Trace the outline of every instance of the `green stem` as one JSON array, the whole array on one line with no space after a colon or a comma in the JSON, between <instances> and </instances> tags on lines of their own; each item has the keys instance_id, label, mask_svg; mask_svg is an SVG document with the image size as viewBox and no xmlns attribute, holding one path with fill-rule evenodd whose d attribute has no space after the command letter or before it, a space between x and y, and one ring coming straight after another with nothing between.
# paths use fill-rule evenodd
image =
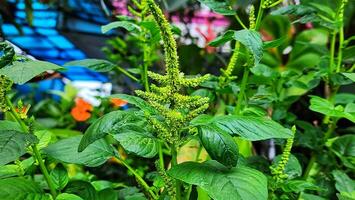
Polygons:
<instances>
[{"instance_id":1,"label":"green stem","mask_svg":"<svg viewBox=\"0 0 355 200\"><path fill-rule=\"evenodd\" d=\"M149 50L148 52L146 44L144 44L143 51L143 69L142 80L145 90L145 91L149 92L150 91L148 79L148 56Z\"/></svg>"},{"instance_id":2,"label":"green stem","mask_svg":"<svg viewBox=\"0 0 355 200\"><path fill-rule=\"evenodd\" d=\"M54 199L56 198L57 194L56 190L51 178L45 165L43 161L43 159L40 152L39 152L36 144L31 145L31 146L33 150L34 155L33 155L36 160L38 161L40 169L47 183L50 190L50 192ZM9 98L6 97L6 100L7 104L10 108L10 112L25 133L29 133L29 129L25 123L21 119L15 109L12 103Z\"/></svg>"},{"instance_id":3,"label":"green stem","mask_svg":"<svg viewBox=\"0 0 355 200\"><path fill-rule=\"evenodd\" d=\"M344 40L344 30L343 26L342 26L339 31L339 45L338 49L337 66L336 71L338 74L341 70L342 56L342 52Z\"/></svg>"},{"instance_id":4,"label":"green stem","mask_svg":"<svg viewBox=\"0 0 355 200\"><path fill-rule=\"evenodd\" d=\"M249 69L247 65L244 69L243 77L242 80L240 89L237 99L237 105L234 111L235 114L240 114L241 106L243 102L244 96L245 91L248 80L249 73Z\"/></svg>"},{"instance_id":5,"label":"green stem","mask_svg":"<svg viewBox=\"0 0 355 200\"><path fill-rule=\"evenodd\" d=\"M335 46L336 38L336 34L334 31L332 34L330 48L330 58L328 72L328 82L330 81L330 77L334 70L333 66L334 64L334 60Z\"/></svg>"},{"instance_id":6,"label":"green stem","mask_svg":"<svg viewBox=\"0 0 355 200\"><path fill-rule=\"evenodd\" d=\"M162 148L162 144L160 143L158 147L159 163L161 169L165 169L164 161L164 157Z\"/></svg>"},{"instance_id":7,"label":"green stem","mask_svg":"<svg viewBox=\"0 0 355 200\"><path fill-rule=\"evenodd\" d=\"M235 17L238 22L242 27L244 29L248 29L245 25L240 18L236 12Z\"/></svg>"},{"instance_id":8,"label":"green stem","mask_svg":"<svg viewBox=\"0 0 355 200\"><path fill-rule=\"evenodd\" d=\"M143 185L144 190L148 192L149 192L149 193L153 199L158 199L157 195L151 190L149 186L139 174L127 163L122 159L118 157L116 157L117 159L121 161L121 162L135 177L140 184L142 187Z\"/></svg>"},{"instance_id":9,"label":"green stem","mask_svg":"<svg viewBox=\"0 0 355 200\"><path fill-rule=\"evenodd\" d=\"M260 3L257 16L255 28L257 30L259 30L261 23L262 16L264 11L263 4L264 4L264 0L261 0Z\"/></svg>"},{"instance_id":10,"label":"green stem","mask_svg":"<svg viewBox=\"0 0 355 200\"><path fill-rule=\"evenodd\" d=\"M124 74L128 77L137 82L139 82L139 80L126 70L123 68L119 66L116 66L116 69L120 72Z\"/></svg>"},{"instance_id":11,"label":"green stem","mask_svg":"<svg viewBox=\"0 0 355 200\"><path fill-rule=\"evenodd\" d=\"M177 151L175 146L174 145L171 149L171 153L172 157L171 164L172 167L176 166L178 164L177 161ZM179 180L176 180L176 200L180 200L181 198L181 187L180 187L181 185Z\"/></svg>"}]
</instances>

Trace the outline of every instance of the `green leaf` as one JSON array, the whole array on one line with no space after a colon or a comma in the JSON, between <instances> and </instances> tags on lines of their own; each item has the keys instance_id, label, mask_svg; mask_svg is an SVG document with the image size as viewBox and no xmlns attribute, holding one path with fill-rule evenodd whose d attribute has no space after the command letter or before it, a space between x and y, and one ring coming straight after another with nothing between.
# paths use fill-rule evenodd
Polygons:
<instances>
[{"instance_id":1,"label":"green leaf","mask_svg":"<svg viewBox=\"0 0 355 200\"><path fill-rule=\"evenodd\" d=\"M102 138L109 134L116 134L121 133L125 130L131 130L137 128L143 127L146 122L145 120L142 120L142 116L135 115L135 112L123 111L113 111L101 117L92 124L89 127L86 131L80 143L79 148L79 152L83 151L86 148L92 143L97 140Z\"/></svg>"},{"instance_id":2,"label":"green leaf","mask_svg":"<svg viewBox=\"0 0 355 200\"><path fill-rule=\"evenodd\" d=\"M344 135L337 138L336 139L332 144L331 147L337 154L337 155L344 156L355 157L355 135Z\"/></svg>"},{"instance_id":3,"label":"green leaf","mask_svg":"<svg viewBox=\"0 0 355 200\"><path fill-rule=\"evenodd\" d=\"M10 43L6 42L0 42L0 68L1 68L9 64L11 64L14 59L15 55L15 53L14 49Z\"/></svg>"},{"instance_id":4,"label":"green leaf","mask_svg":"<svg viewBox=\"0 0 355 200\"><path fill-rule=\"evenodd\" d=\"M55 186L57 190L61 190L66 186L69 181L69 179L67 171L62 164L59 163L51 172L50 175Z\"/></svg>"},{"instance_id":5,"label":"green leaf","mask_svg":"<svg viewBox=\"0 0 355 200\"><path fill-rule=\"evenodd\" d=\"M253 30L241 30L237 31L229 30L222 35L218 37L214 40L209 43L210 46L218 46L223 44L233 39L240 42L241 43L253 54L254 59L254 63L255 65L259 63L263 55L263 43L261 37L259 33Z\"/></svg>"},{"instance_id":6,"label":"green leaf","mask_svg":"<svg viewBox=\"0 0 355 200\"><path fill-rule=\"evenodd\" d=\"M118 134L114 134L113 136L116 140L120 142L124 149L131 153L133 153L143 157L150 158L154 157L158 152L158 150L159 140L151 134L146 131L142 129L138 131L131 130L127 130L123 132L118 132Z\"/></svg>"},{"instance_id":7,"label":"green leaf","mask_svg":"<svg viewBox=\"0 0 355 200\"><path fill-rule=\"evenodd\" d=\"M98 200L98 196L96 191L92 184L88 182L80 180L75 180L77 181L72 181L68 183L67 187L65 188L65 192L67 193L74 194L80 197L85 200Z\"/></svg>"},{"instance_id":8,"label":"green leaf","mask_svg":"<svg viewBox=\"0 0 355 200\"><path fill-rule=\"evenodd\" d=\"M187 183L199 186L208 193L210 197L216 200L264 200L268 198L267 179L260 171L243 166L239 166L231 169L226 168L224 165L212 160L203 163L187 162L172 167L167 173L174 178L178 179Z\"/></svg>"},{"instance_id":9,"label":"green leaf","mask_svg":"<svg viewBox=\"0 0 355 200\"><path fill-rule=\"evenodd\" d=\"M204 147L212 159L216 160L224 165L229 168L234 167L237 165L239 153L237 144L229 134L217 127L213 125L205 125L199 127L199 136L202 143Z\"/></svg>"},{"instance_id":10,"label":"green leaf","mask_svg":"<svg viewBox=\"0 0 355 200\"><path fill-rule=\"evenodd\" d=\"M131 22L127 21L118 21L116 22L112 22L108 24L101 27L101 29L102 33L106 33L111 30L115 28L123 28L130 32L137 33L139 33L141 30L139 26Z\"/></svg>"},{"instance_id":11,"label":"green leaf","mask_svg":"<svg viewBox=\"0 0 355 200\"><path fill-rule=\"evenodd\" d=\"M95 167L100 165L107 161L111 157L115 156L115 152L112 146L106 143L106 141L102 139L94 142L84 150L82 152L78 152L78 147L82 136L76 136L61 140L56 143L52 144L42 150L46 153L46 154L58 160L66 163L70 163L84 165L90 167Z\"/></svg>"},{"instance_id":12,"label":"green leaf","mask_svg":"<svg viewBox=\"0 0 355 200\"><path fill-rule=\"evenodd\" d=\"M270 139L273 138L289 138L293 136L291 130L285 128L281 126L281 125L274 121L264 117L244 116L229 115L225 116L208 117L208 115L201 115L190 122L194 126L206 125L211 123L214 124L221 129L232 135L238 135L247 140L253 141Z\"/></svg>"},{"instance_id":13,"label":"green leaf","mask_svg":"<svg viewBox=\"0 0 355 200\"><path fill-rule=\"evenodd\" d=\"M282 190L286 192L293 192L298 193L302 192L306 190L320 190L320 188L316 185L310 182L308 182L304 180L289 180L283 185L282 186Z\"/></svg>"},{"instance_id":14,"label":"green leaf","mask_svg":"<svg viewBox=\"0 0 355 200\"><path fill-rule=\"evenodd\" d=\"M347 174L341 171L337 170L333 170L332 173L336 182L335 186L338 191L341 192L346 192L350 193L354 191L355 191L355 181L350 178Z\"/></svg>"},{"instance_id":15,"label":"green leaf","mask_svg":"<svg viewBox=\"0 0 355 200\"><path fill-rule=\"evenodd\" d=\"M82 198L76 195L67 193L62 193L60 194L59 194L55 200L83 200Z\"/></svg>"},{"instance_id":16,"label":"green leaf","mask_svg":"<svg viewBox=\"0 0 355 200\"><path fill-rule=\"evenodd\" d=\"M126 101L130 104L132 104L139 108L143 111L148 112L151 114L157 113L155 112L157 111L144 100L138 97L130 95L124 94L114 94L112 95L111 95L107 98L118 98Z\"/></svg>"},{"instance_id":17,"label":"green leaf","mask_svg":"<svg viewBox=\"0 0 355 200\"><path fill-rule=\"evenodd\" d=\"M310 110L321 113L328 116L332 117L341 118L345 118L353 122L355 122L355 116L349 113L345 112L344 113L344 108L341 106L340 105L335 107L331 102L323 98L316 96L311 95L310 106Z\"/></svg>"},{"instance_id":18,"label":"green leaf","mask_svg":"<svg viewBox=\"0 0 355 200\"><path fill-rule=\"evenodd\" d=\"M99 200L117 200L118 198L118 192L114 190L111 188L108 188L104 189L98 192L98 194Z\"/></svg>"},{"instance_id":19,"label":"green leaf","mask_svg":"<svg viewBox=\"0 0 355 200\"><path fill-rule=\"evenodd\" d=\"M31 60L31 61L20 62L18 61L11 64L13 65L9 65L1 69L0 70L0 74L5 75L15 83L19 84L23 84L40 74L48 70L56 70L63 69L63 68L55 64L43 61L35 61Z\"/></svg>"},{"instance_id":20,"label":"green leaf","mask_svg":"<svg viewBox=\"0 0 355 200\"><path fill-rule=\"evenodd\" d=\"M208 7L214 12L223 15L235 15L236 13L236 11L232 9L230 5L226 1L222 0L198 0L200 3L204 4Z\"/></svg>"},{"instance_id":21,"label":"green leaf","mask_svg":"<svg viewBox=\"0 0 355 200\"><path fill-rule=\"evenodd\" d=\"M37 147L38 149L42 149L48 146L49 142L50 143L52 139L52 133L50 131L46 130L42 130L38 131L35 131L34 135L38 138L39 142L38 141Z\"/></svg>"},{"instance_id":22,"label":"green leaf","mask_svg":"<svg viewBox=\"0 0 355 200\"><path fill-rule=\"evenodd\" d=\"M295 156L291 154L287 163L284 170L284 173L288 175L287 179L293 179L302 175L302 167L298 160ZM274 168L278 164L281 159L282 155L279 155L274 158L273 163L272 161Z\"/></svg>"},{"instance_id":23,"label":"green leaf","mask_svg":"<svg viewBox=\"0 0 355 200\"><path fill-rule=\"evenodd\" d=\"M263 49L273 48L277 47L281 45L287 40L287 36L283 36L279 38L274 40L270 41L263 42Z\"/></svg>"},{"instance_id":24,"label":"green leaf","mask_svg":"<svg viewBox=\"0 0 355 200\"><path fill-rule=\"evenodd\" d=\"M26 153L26 149L29 145L34 143L37 142L37 138L35 136L28 134L12 130L4 130L6 131L1 131L0 136L0 166L8 163L17 159L21 156Z\"/></svg>"},{"instance_id":25,"label":"green leaf","mask_svg":"<svg viewBox=\"0 0 355 200\"><path fill-rule=\"evenodd\" d=\"M96 59L85 59L81 60L71 61L64 64L64 66L77 66L86 67L92 70L99 72L108 72L113 70L116 66L115 64L110 62L106 60Z\"/></svg>"},{"instance_id":26,"label":"green leaf","mask_svg":"<svg viewBox=\"0 0 355 200\"><path fill-rule=\"evenodd\" d=\"M354 82L355 82L355 73L342 73L342 74Z\"/></svg>"},{"instance_id":27,"label":"green leaf","mask_svg":"<svg viewBox=\"0 0 355 200\"><path fill-rule=\"evenodd\" d=\"M4 120L0 120L0 131L11 130L17 131L21 132L22 130L22 129L17 122L10 121Z\"/></svg>"},{"instance_id":28,"label":"green leaf","mask_svg":"<svg viewBox=\"0 0 355 200\"><path fill-rule=\"evenodd\" d=\"M43 191L40 189L36 183L30 180L20 177L12 177L14 178L0 179L0 199L5 200L15 200L36 199L33 197L38 197L44 195Z\"/></svg>"},{"instance_id":29,"label":"green leaf","mask_svg":"<svg viewBox=\"0 0 355 200\"><path fill-rule=\"evenodd\" d=\"M0 179L16 176L20 175L22 173L21 170L22 170L19 165L11 164L8 165L0 166Z\"/></svg>"}]
</instances>

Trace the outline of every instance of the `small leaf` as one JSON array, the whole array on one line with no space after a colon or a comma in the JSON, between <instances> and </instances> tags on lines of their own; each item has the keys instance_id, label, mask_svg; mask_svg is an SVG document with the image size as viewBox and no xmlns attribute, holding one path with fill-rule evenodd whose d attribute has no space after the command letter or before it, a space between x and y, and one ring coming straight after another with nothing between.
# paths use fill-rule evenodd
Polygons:
<instances>
[{"instance_id":1,"label":"small leaf","mask_svg":"<svg viewBox=\"0 0 355 200\"><path fill-rule=\"evenodd\" d=\"M38 131L35 131L34 135L38 138L39 142L38 141L37 147L38 149L42 149L48 146L49 142L50 143L52 139L52 133L50 131L46 130L42 130Z\"/></svg>"},{"instance_id":2,"label":"small leaf","mask_svg":"<svg viewBox=\"0 0 355 200\"><path fill-rule=\"evenodd\" d=\"M67 193L74 194L80 197L85 200L98 200L98 196L96 191L92 184L88 182L80 180L75 180L77 181L72 181L68 183L67 187L65 188L65 192Z\"/></svg>"},{"instance_id":3,"label":"small leaf","mask_svg":"<svg viewBox=\"0 0 355 200\"><path fill-rule=\"evenodd\" d=\"M21 156L26 153L26 149L29 145L37 142L38 141L36 137L32 135L12 130L4 130L6 131L1 131L0 136L0 166L8 163L17 159Z\"/></svg>"},{"instance_id":4,"label":"small leaf","mask_svg":"<svg viewBox=\"0 0 355 200\"><path fill-rule=\"evenodd\" d=\"M62 193L58 195L55 200L83 200L82 198L76 195L67 193Z\"/></svg>"},{"instance_id":5,"label":"small leaf","mask_svg":"<svg viewBox=\"0 0 355 200\"><path fill-rule=\"evenodd\" d=\"M44 195L43 191L42 191L36 183L30 180L20 177L12 177L14 178L0 179L0 199L5 200L17 200L32 199L36 199L34 198L29 198L32 197L36 197Z\"/></svg>"},{"instance_id":6,"label":"small leaf","mask_svg":"<svg viewBox=\"0 0 355 200\"><path fill-rule=\"evenodd\" d=\"M101 72L108 72L113 70L116 66L115 64L110 62L106 60L96 59L85 59L81 60L71 61L64 64L64 66L77 66L86 67L94 71Z\"/></svg>"},{"instance_id":7,"label":"small leaf","mask_svg":"<svg viewBox=\"0 0 355 200\"><path fill-rule=\"evenodd\" d=\"M267 179L260 171L243 166L238 166L231 169L226 168L224 165L212 160L203 163L187 162L172 167L167 173L174 178L181 180L189 184L197 185L207 192L212 199L219 200L264 200L268 198Z\"/></svg>"},{"instance_id":8,"label":"small leaf","mask_svg":"<svg viewBox=\"0 0 355 200\"><path fill-rule=\"evenodd\" d=\"M232 135L238 135L247 140L253 141L270 139L273 138L289 138L293 136L291 130L285 128L276 122L272 120L268 119L264 117L242 116L231 115L223 116L217 116L212 118L205 115L201 115L190 122L194 126L206 125L211 123L214 124L221 129Z\"/></svg>"},{"instance_id":9,"label":"small leaf","mask_svg":"<svg viewBox=\"0 0 355 200\"><path fill-rule=\"evenodd\" d=\"M62 164L59 163L51 172L50 175L57 190L62 190L67 184L69 180L68 174L67 171Z\"/></svg>"},{"instance_id":10,"label":"small leaf","mask_svg":"<svg viewBox=\"0 0 355 200\"><path fill-rule=\"evenodd\" d=\"M355 82L355 73L341 73L352 81Z\"/></svg>"},{"instance_id":11,"label":"small leaf","mask_svg":"<svg viewBox=\"0 0 355 200\"><path fill-rule=\"evenodd\" d=\"M213 125L205 125L199 127L199 136L202 143L204 147L212 159L216 160L227 167L231 168L236 166L238 161L239 152L238 151L238 147L236 143L230 135L224 131Z\"/></svg>"},{"instance_id":12,"label":"small leaf","mask_svg":"<svg viewBox=\"0 0 355 200\"><path fill-rule=\"evenodd\" d=\"M217 37L217 38L208 44L211 46L218 46L223 44L233 39L240 42L241 43L253 54L254 58L254 63L255 65L259 63L263 55L263 43L261 37L259 33L253 30L242 30L236 31L230 30L226 32L221 36Z\"/></svg>"},{"instance_id":13,"label":"small leaf","mask_svg":"<svg viewBox=\"0 0 355 200\"><path fill-rule=\"evenodd\" d=\"M20 62L18 61L11 64L13 65L9 65L1 69L0 70L0 74L7 76L10 79L15 83L19 84L23 84L27 82L38 75L48 70L56 70L63 69L63 68L55 64L43 61L37 61L32 60L30 61Z\"/></svg>"},{"instance_id":14,"label":"small leaf","mask_svg":"<svg viewBox=\"0 0 355 200\"><path fill-rule=\"evenodd\" d=\"M84 165L90 167L95 167L100 165L107 161L110 158L116 155L114 149L108 144L107 144L105 140L98 140L94 142L84 150L82 152L78 152L78 147L82 136L76 136L61 140L59 142L52 144L47 147L43 149L44 153L58 160L66 163L70 163Z\"/></svg>"},{"instance_id":15,"label":"small leaf","mask_svg":"<svg viewBox=\"0 0 355 200\"><path fill-rule=\"evenodd\" d=\"M101 29L102 33L106 33L111 30L115 28L123 28L127 30L128 32L139 33L141 30L139 26L131 22L127 21L118 21L116 22L112 22L108 24L101 27Z\"/></svg>"},{"instance_id":16,"label":"small leaf","mask_svg":"<svg viewBox=\"0 0 355 200\"><path fill-rule=\"evenodd\" d=\"M335 186L338 191L341 192L346 192L350 193L354 191L355 191L355 181L350 178L347 174L341 171L337 170L333 170L332 173L336 182Z\"/></svg>"},{"instance_id":17,"label":"small leaf","mask_svg":"<svg viewBox=\"0 0 355 200\"><path fill-rule=\"evenodd\" d=\"M208 7L213 11L216 13L223 15L235 15L236 13L236 11L231 8L231 7L226 1L222 0L197 0L201 3L204 4Z\"/></svg>"},{"instance_id":18,"label":"small leaf","mask_svg":"<svg viewBox=\"0 0 355 200\"><path fill-rule=\"evenodd\" d=\"M155 156L158 152L158 147L159 143L158 139L143 129L137 131L125 130L127 131L122 132L118 132L118 134L114 134L113 137L118 141L119 141L123 148L129 152L134 153L137 155L148 158L151 158Z\"/></svg>"}]
</instances>

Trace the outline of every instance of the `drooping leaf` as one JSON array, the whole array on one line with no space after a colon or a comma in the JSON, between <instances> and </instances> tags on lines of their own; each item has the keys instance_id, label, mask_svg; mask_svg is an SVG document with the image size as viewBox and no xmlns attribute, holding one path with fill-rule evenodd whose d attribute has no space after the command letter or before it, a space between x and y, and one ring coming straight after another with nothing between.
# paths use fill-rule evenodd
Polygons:
<instances>
[{"instance_id":1,"label":"drooping leaf","mask_svg":"<svg viewBox=\"0 0 355 200\"><path fill-rule=\"evenodd\" d=\"M210 124L211 125L204 125L199 127L199 136L202 144L212 159L216 160L224 165L229 168L234 167L237 165L239 153L238 151L238 147L236 143L233 139L232 136L227 133L219 128L215 126Z\"/></svg>"},{"instance_id":2,"label":"drooping leaf","mask_svg":"<svg viewBox=\"0 0 355 200\"><path fill-rule=\"evenodd\" d=\"M57 166L51 171L50 176L51 177L54 184L57 190L61 190L66 186L69 181L69 179L67 171L62 164L57 164Z\"/></svg>"},{"instance_id":3,"label":"drooping leaf","mask_svg":"<svg viewBox=\"0 0 355 200\"><path fill-rule=\"evenodd\" d=\"M212 160L203 163L187 162L177 165L170 169L167 173L174 178L178 179L187 183L199 186L208 193L211 198L215 200L264 200L268 198L267 183L267 179L261 172L241 165L231 169L226 168L224 165Z\"/></svg>"},{"instance_id":4,"label":"drooping leaf","mask_svg":"<svg viewBox=\"0 0 355 200\"><path fill-rule=\"evenodd\" d=\"M209 45L214 46L218 46L223 44L231 40L235 40L238 41L244 45L253 55L254 59L254 63L255 65L259 63L263 55L263 43L261 37L259 33L253 30L241 30L237 31L229 30L222 35L216 38L216 39L209 43Z\"/></svg>"},{"instance_id":5,"label":"drooping leaf","mask_svg":"<svg viewBox=\"0 0 355 200\"><path fill-rule=\"evenodd\" d=\"M77 60L68 62L63 65L66 66L77 66L86 67L92 70L99 72L108 72L113 70L116 66L115 64L110 62L106 60L96 59L85 59L81 60Z\"/></svg>"},{"instance_id":6,"label":"drooping leaf","mask_svg":"<svg viewBox=\"0 0 355 200\"><path fill-rule=\"evenodd\" d=\"M232 135L238 135L247 140L253 141L270 139L273 138L291 138L292 134L291 130L285 128L276 122L272 120L268 119L264 117L244 116L229 115L225 116L208 117L207 115L201 115L190 122L194 126L206 125L211 123L214 124L221 129Z\"/></svg>"},{"instance_id":7,"label":"drooping leaf","mask_svg":"<svg viewBox=\"0 0 355 200\"><path fill-rule=\"evenodd\" d=\"M13 61L12 65L9 65L1 69L0 70L0 74L7 76L10 79L15 83L19 84L23 84L40 74L48 70L58 70L63 68L55 64L43 61L38 61L30 60L32 61L18 62L20 61L14 62Z\"/></svg>"},{"instance_id":8,"label":"drooping leaf","mask_svg":"<svg viewBox=\"0 0 355 200\"><path fill-rule=\"evenodd\" d=\"M350 178L347 174L341 171L337 170L333 170L332 173L336 182L335 186L338 191L341 192L346 192L350 193L355 191L355 181Z\"/></svg>"},{"instance_id":9,"label":"drooping leaf","mask_svg":"<svg viewBox=\"0 0 355 200\"><path fill-rule=\"evenodd\" d=\"M67 187L65 188L65 192L67 193L74 194L80 197L85 200L98 200L98 195L95 189L92 185L91 183L84 181L80 180L76 180L68 183Z\"/></svg>"},{"instance_id":10,"label":"drooping leaf","mask_svg":"<svg viewBox=\"0 0 355 200\"><path fill-rule=\"evenodd\" d=\"M116 134L112 136L118 141L119 141L123 148L129 152L136 154L143 157L150 158L154 157L158 152L158 147L159 143L158 139L148 132L143 129L142 129L134 131L135 130L129 130Z\"/></svg>"},{"instance_id":11,"label":"drooping leaf","mask_svg":"<svg viewBox=\"0 0 355 200\"><path fill-rule=\"evenodd\" d=\"M128 21L115 21L117 22L112 22L108 24L101 27L101 29L102 33L106 33L111 30L115 28L123 28L127 30L128 32L139 33L141 31L140 27L132 22Z\"/></svg>"},{"instance_id":12,"label":"drooping leaf","mask_svg":"<svg viewBox=\"0 0 355 200\"><path fill-rule=\"evenodd\" d=\"M130 95L124 94L112 94L114 95L110 95L109 98L118 98L126 101L130 104L132 104L139 108L143 111L144 111L148 112L152 114L156 113L156 110L151 106L144 100L138 97Z\"/></svg>"},{"instance_id":13,"label":"drooping leaf","mask_svg":"<svg viewBox=\"0 0 355 200\"><path fill-rule=\"evenodd\" d=\"M112 146L109 145L105 140L101 139L94 142L84 150L82 152L78 152L78 147L81 140L82 136L73 137L61 140L56 143L52 144L42 150L46 153L46 154L58 160L66 163L70 163L84 165L90 167L95 167L100 165L107 161L111 157L115 156L115 152Z\"/></svg>"},{"instance_id":14,"label":"drooping leaf","mask_svg":"<svg viewBox=\"0 0 355 200\"><path fill-rule=\"evenodd\" d=\"M123 132L122 130L131 130L137 127L139 128L143 126L146 122L145 120L142 120L142 116L137 116L134 112L122 111L113 111L103 116L97 120L92 124L89 127L86 131L80 143L79 148L79 152L83 151L86 148L92 143L97 140L102 138L109 134L117 134Z\"/></svg>"},{"instance_id":15,"label":"drooping leaf","mask_svg":"<svg viewBox=\"0 0 355 200\"><path fill-rule=\"evenodd\" d=\"M26 149L29 145L34 143L37 142L37 138L34 136L30 134L23 133L13 130L4 130L6 131L1 131L0 136L0 166L8 163L17 159L21 156L26 153Z\"/></svg>"},{"instance_id":16,"label":"drooping leaf","mask_svg":"<svg viewBox=\"0 0 355 200\"><path fill-rule=\"evenodd\" d=\"M236 11L232 9L230 5L229 5L227 1L223 0L197 0L201 3L204 4L208 7L214 12L223 15L235 15L236 13Z\"/></svg>"},{"instance_id":17,"label":"drooping leaf","mask_svg":"<svg viewBox=\"0 0 355 200\"><path fill-rule=\"evenodd\" d=\"M62 193L58 195L56 199L57 200L83 200L82 198L74 194L64 193Z\"/></svg>"},{"instance_id":18,"label":"drooping leaf","mask_svg":"<svg viewBox=\"0 0 355 200\"><path fill-rule=\"evenodd\" d=\"M17 200L32 199L29 197L40 197L45 195L43 192L36 183L30 180L20 177L11 177L13 178L0 179L0 199L5 200ZM31 198L34 199L36 198ZM44 197L43 200L45 199Z\"/></svg>"}]
</instances>

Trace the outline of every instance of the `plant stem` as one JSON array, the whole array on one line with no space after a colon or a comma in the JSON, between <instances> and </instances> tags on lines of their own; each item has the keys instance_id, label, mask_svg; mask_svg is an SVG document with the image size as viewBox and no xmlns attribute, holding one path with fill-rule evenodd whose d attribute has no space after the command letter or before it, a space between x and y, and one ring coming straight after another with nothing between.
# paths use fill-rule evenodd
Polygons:
<instances>
[{"instance_id":1,"label":"plant stem","mask_svg":"<svg viewBox=\"0 0 355 200\"><path fill-rule=\"evenodd\" d=\"M159 159L159 164L161 169L165 169L164 161L164 157L162 149L162 144L160 143L158 147Z\"/></svg>"},{"instance_id":2,"label":"plant stem","mask_svg":"<svg viewBox=\"0 0 355 200\"><path fill-rule=\"evenodd\" d=\"M145 91L149 92L150 91L148 79L148 56L149 50L148 52L146 44L144 44L143 51L143 68L142 81L144 85Z\"/></svg>"},{"instance_id":3,"label":"plant stem","mask_svg":"<svg viewBox=\"0 0 355 200\"><path fill-rule=\"evenodd\" d=\"M341 70L342 57L342 53L344 38L344 30L343 26L342 26L339 31L339 45L338 50L337 65L336 71L338 74Z\"/></svg>"},{"instance_id":4,"label":"plant stem","mask_svg":"<svg viewBox=\"0 0 355 200\"><path fill-rule=\"evenodd\" d=\"M330 77L334 70L333 66L334 64L334 58L335 48L336 36L336 32L332 32L331 35L332 33L330 48L330 58L328 72L328 82L330 82Z\"/></svg>"},{"instance_id":5,"label":"plant stem","mask_svg":"<svg viewBox=\"0 0 355 200\"><path fill-rule=\"evenodd\" d=\"M116 69L120 72L124 74L128 77L137 82L139 82L139 80L126 70L123 68L119 66L116 66Z\"/></svg>"},{"instance_id":6,"label":"plant stem","mask_svg":"<svg viewBox=\"0 0 355 200\"><path fill-rule=\"evenodd\" d=\"M171 166L173 167L178 164L177 161L177 151L175 145L171 148L172 161L171 159ZM180 185L181 185L179 180L176 180L176 200L180 200L181 198L181 190Z\"/></svg>"},{"instance_id":7,"label":"plant stem","mask_svg":"<svg viewBox=\"0 0 355 200\"><path fill-rule=\"evenodd\" d=\"M263 4L264 4L264 0L261 0L260 3L257 16L255 27L256 30L259 30L261 23L262 16L264 11Z\"/></svg>"},{"instance_id":8,"label":"plant stem","mask_svg":"<svg viewBox=\"0 0 355 200\"><path fill-rule=\"evenodd\" d=\"M246 87L248 79L249 73L249 69L247 65L244 69L243 76L240 89L237 99L237 105L234 111L235 114L240 114L241 107L243 100Z\"/></svg>"},{"instance_id":9,"label":"plant stem","mask_svg":"<svg viewBox=\"0 0 355 200\"><path fill-rule=\"evenodd\" d=\"M149 192L149 193L153 199L158 199L157 195L150 189L150 187L138 173L127 163L122 159L118 157L116 157L135 177L140 184L142 187L143 185L144 190L148 192Z\"/></svg>"},{"instance_id":10,"label":"plant stem","mask_svg":"<svg viewBox=\"0 0 355 200\"><path fill-rule=\"evenodd\" d=\"M34 155L33 155L36 160L38 161L40 169L47 183L50 190L50 192L54 199L56 198L57 194L56 190L51 178L45 165L43 161L43 159L40 152L39 151L36 144L32 144L34 145L31 145ZM29 133L29 129L25 123L21 119L15 109L12 103L9 98L6 97L6 102L10 109L10 112L25 133Z\"/></svg>"},{"instance_id":11,"label":"plant stem","mask_svg":"<svg viewBox=\"0 0 355 200\"><path fill-rule=\"evenodd\" d=\"M235 17L238 22L242 27L244 29L248 29L245 25L240 18L236 12Z\"/></svg>"}]
</instances>

